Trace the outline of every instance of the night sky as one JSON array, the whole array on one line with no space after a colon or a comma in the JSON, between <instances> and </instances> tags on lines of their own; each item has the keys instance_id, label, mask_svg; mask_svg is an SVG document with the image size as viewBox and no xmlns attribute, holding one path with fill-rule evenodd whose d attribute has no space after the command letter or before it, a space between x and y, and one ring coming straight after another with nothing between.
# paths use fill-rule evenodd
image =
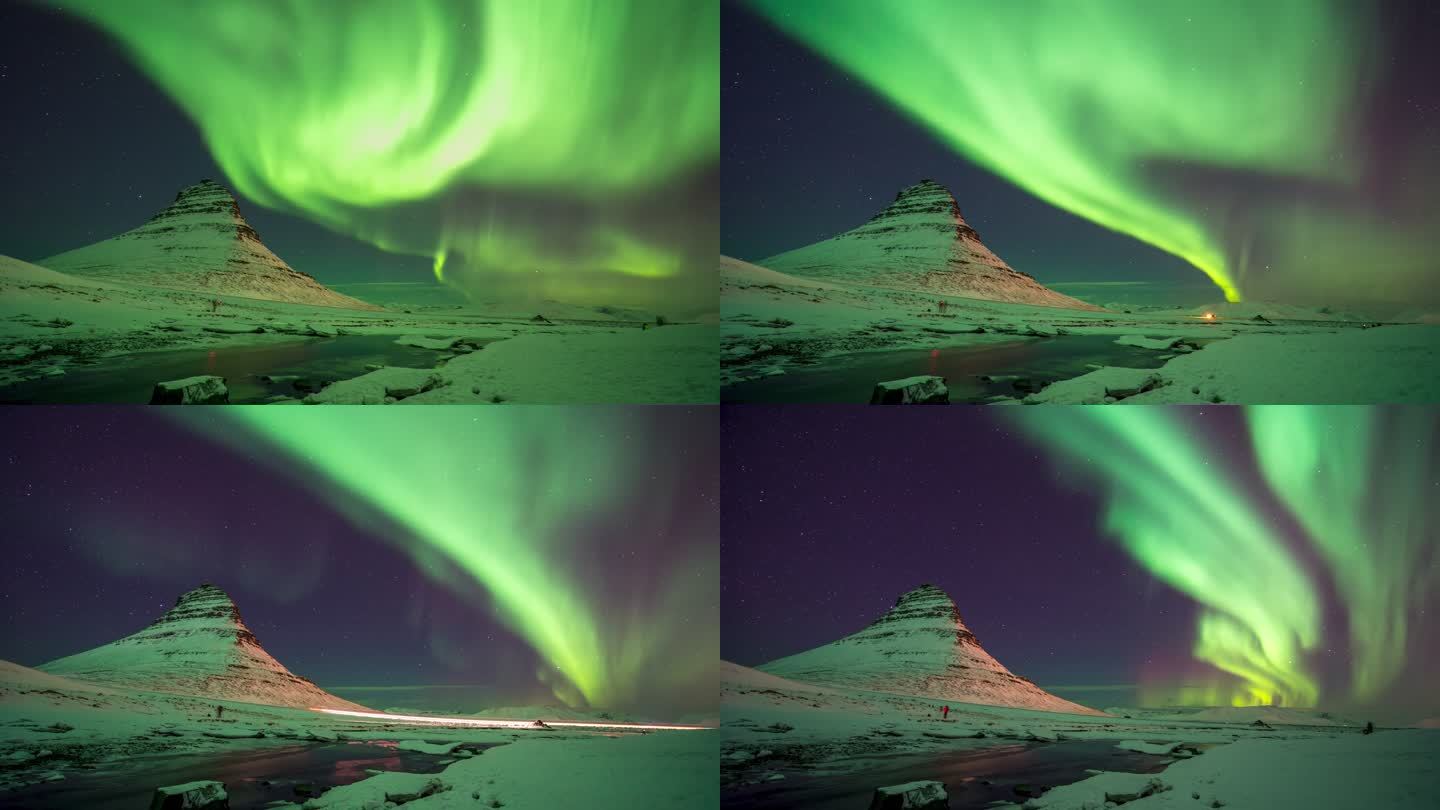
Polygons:
<instances>
[{"instance_id":1,"label":"night sky","mask_svg":"<svg viewBox=\"0 0 1440 810\"><path fill-rule=\"evenodd\" d=\"M1207 252L1256 300L1413 306L1435 303L1433 222L1440 209L1435 180L1440 174L1440 98L1431 79L1440 69L1433 44L1440 16L1435 3L1390 0L1370 5L1334 4L1335 42L1317 41L1313 56L1322 62L1344 42L1353 52L1353 64L1287 65L1246 52L1260 74L1238 75L1234 62L1188 45L1182 33L1167 52L1143 36L1124 37L1147 29L1115 7L1081 18L1129 48L1101 54L1081 36L1064 43L1074 51L1039 53L1034 61L1083 76L1109 69L1119 84L1140 83L1168 53L1170 74L1200 77L1170 95L1169 113L1150 115L1156 105L1139 101L1127 112L1083 82L1037 105L1090 148L1104 182L1074 192L1102 196L1127 182L1152 194L1150 212L1174 213L1211 234ZM771 24L755 8L768 5L776 15L823 15L823 4L787 8L783 2L725 0L722 51L723 159L722 252L751 262L836 235L866 221L905 187L927 177L946 185L987 246L1016 268L1048 284L1150 281L1146 289L1069 288L1091 300L1191 304L1218 299L1220 291L1186 260L1055 206L973 161L898 101L903 96L958 131L964 123L947 117L943 82L906 82L907 71L976 71L967 58L967 35L1016 44L1006 54L1033 47L1032 34L1058 45L1065 36L1020 12L993 15L1017 24L977 33L962 20L923 22L937 7L894 6L860 36L866 7L852 3L814 26L815 39L855 62L846 69ZM1339 109L1329 122L1306 103L1306 93L1330 70ZM1290 142L1261 143L1244 124L1260 113L1291 130ZM1025 93L1026 85L1003 68L991 68L989 91ZM1007 155L1052 156L1038 137L1034 142L1008 141ZM1103 165L1105 149L1126 142L1136 147L1130 161ZM1243 13L1211 9L1222 21L1235 20L1237 42L1250 32ZM895 98L869 86L853 69L862 64ZM1265 36L1284 37L1294 30L1283 20L1270 20ZM1312 155L1306 168L1284 164L1304 149ZM1018 168L1043 183L1059 171ZM1268 89L1248 93L1261 80Z\"/></svg>"},{"instance_id":2,"label":"night sky","mask_svg":"<svg viewBox=\"0 0 1440 810\"><path fill-rule=\"evenodd\" d=\"M0 480L0 513L6 515L0 576L0 658L32 666L112 641L141 629L169 609L180 594L208 581L226 589L265 648L294 672L327 687L466 685L433 709L558 703L535 679L539 658L520 636L498 621L483 590L436 554L425 554L403 527L364 505L362 497L319 498L293 476L304 469L252 437L246 451L183 428L177 419L134 408L57 408L13 408L1 433L6 450ZM713 658L714 614L656 617L635 610L634 596L682 575L676 556L713 547L717 462L712 410L634 408L632 444L640 465L668 479L665 487L644 483L644 494L625 494L618 510L597 507L567 525L570 550L538 535L530 542L553 549L549 567L576 570L575 578L601 599L598 619L608 631L624 627L666 650L649 627L663 620L698 622L712 631L693 630L667 649L674 656ZM714 680L702 679L683 686L654 686L649 672L640 674L638 704L627 708L665 716L714 710ZM343 693L371 707L416 706L410 693ZM460 475L471 458L425 460ZM519 482L530 473L507 459L491 458ZM546 494L536 491L520 510L542 508ZM544 471L544 449L534 446L531 466ZM591 430L604 430L599 411L586 418ZM482 554L484 533L477 527L474 543ZM704 594L704 586L680 586ZM237 435L238 422L223 429Z\"/></svg>"},{"instance_id":3,"label":"night sky","mask_svg":"<svg viewBox=\"0 0 1440 810\"><path fill-rule=\"evenodd\" d=\"M950 593L966 623L988 651L1013 671L1046 686L1111 688L1059 690L1062 695L1097 705L1133 705L1143 683L1192 683L1216 671L1191 657L1200 605L1137 563L1102 524L1107 495L1089 479L1067 473L1085 464L1059 465L1060 455L1027 438L1012 419L985 409L885 411L848 407L800 408L749 406L724 409L724 509L722 515L722 657L750 667L821 645L857 631L887 611L899 595L925 582ZM1438 708L1425 680L1440 660L1440 635L1432 620L1438 590L1433 534L1423 540L1436 510L1399 501L1381 510L1387 520L1419 530L1418 561L1395 573L1416 593L1408 611L1410 635L1402 671L1382 700L1404 718ZM1208 492L1227 484L1255 497L1264 519L1288 534L1295 529L1277 503L1255 495L1265 489L1255 469L1244 462L1252 452L1241 408L1171 408L1200 442ZM1318 584L1325 626L1324 641L1308 660L1330 682L1327 706L1341 705L1350 658L1345 649L1345 617L1333 585ZM1440 487L1435 457L1422 472L1402 466L1392 443L1371 475L1379 500L1390 486L1408 487L1423 502L1422 488ZM1321 571L1314 551L1294 544L1302 569ZM1223 525L1197 526L1197 543L1225 532ZM1390 543L1392 538L1380 531L1354 539L1360 543ZM1429 447L1423 431L1394 441ZM1095 431L1076 422L1060 429ZM1177 511L1188 496L1175 492Z\"/></svg>"},{"instance_id":4,"label":"night sky","mask_svg":"<svg viewBox=\"0 0 1440 810\"><path fill-rule=\"evenodd\" d=\"M171 100L142 74L109 36L65 14L24 0L0 6L0 104L13 122L0 130L0 199L7 214L0 223L0 252L30 262L105 239L140 225L172 201L179 189L209 177L235 190L211 156L195 126ZM431 281L427 258L390 254L306 220L267 209L237 193L242 214L272 250L297 269L332 283L376 281Z\"/></svg>"},{"instance_id":5,"label":"night sky","mask_svg":"<svg viewBox=\"0 0 1440 810\"><path fill-rule=\"evenodd\" d=\"M927 177L943 184L956 196L963 216L990 248L1016 268L1046 282L1118 280L1171 282L1204 290L1204 281L1185 261L1055 207L966 160L847 73L777 30L740 3L726 0L722 20L722 132L723 166L721 249L723 254L752 261L821 240L860 225L891 202L898 191Z\"/></svg>"},{"instance_id":6,"label":"night sky","mask_svg":"<svg viewBox=\"0 0 1440 810\"><path fill-rule=\"evenodd\" d=\"M722 658L751 666L820 645L858 630L890 608L899 595L923 583L935 583L954 598L965 621L988 651L1013 671L1042 683L1108 684L1130 682L1153 649L1133 643L1136 638L1177 640L1160 648L1183 655L1192 615L1187 600L1154 582L1115 545L1098 537L1094 524L1100 499L1058 483L1039 452L981 409L947 410L945 420L855 408L774 408L755 406L726 409L723 529Z\"/></svg>"},{"instance_id":7,"label":"night sky","mask_svg":"<svg viewBox=\"0 0 1440 810\"><path fill-rule=\"evenodd\" d=\"M245 4L227 16L212 5L141 3L126 8L96 0L69 0L70 16L28 0L0 8L0 103L16 124L0 135L6 222L0 226L0 252L33 261L119 234L146 221L186 186L211 177L236 192L242 212L276 255L327 284L400 281L433 284L441 268L447 284L483 301L549 299L647 308L685 317L716 308L713 268L718 234L718 10L614 8L621 25L589 25L580 13L547 19L472 0L438 0L412 9L364 4ZM636 48L665 36L669 48Z\"/></svg>"}]
</instances>

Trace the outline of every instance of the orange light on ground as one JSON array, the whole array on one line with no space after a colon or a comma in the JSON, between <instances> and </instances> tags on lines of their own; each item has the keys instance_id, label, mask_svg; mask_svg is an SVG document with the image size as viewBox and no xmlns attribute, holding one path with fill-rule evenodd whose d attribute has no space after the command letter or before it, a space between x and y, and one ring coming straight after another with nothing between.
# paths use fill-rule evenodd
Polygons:
<instances>
[{"instance_id":1,"label":"orange light on ground","mask_svg":"<svg viewBox=\"0 0 1440 810\"><path fill-rule=\"evenodd\" d=\"M1204 314L1203 318L1207 320L1214 320L1215 318L1214 313L1208 312Z\"/></svg>"}]
</instances>

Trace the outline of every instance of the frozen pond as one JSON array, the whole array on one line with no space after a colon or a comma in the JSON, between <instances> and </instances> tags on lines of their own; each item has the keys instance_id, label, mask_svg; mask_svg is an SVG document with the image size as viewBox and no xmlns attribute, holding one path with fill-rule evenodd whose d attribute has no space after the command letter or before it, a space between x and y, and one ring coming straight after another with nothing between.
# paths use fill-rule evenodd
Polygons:
<instances>
[{"instance_id":1,"label":"frozen pond","mask_svg":"<svg viewBox=\"0 0 1440 810\"><path fill-rule=\"evenodd\" d=\"M297 784L307 783L321 789L352 783L368 777L367 769L429 773L442 770L438 763L448 757L396 750L391 743L373 742L265 747L195 755L152 755L106 764L93 771L67 769L65 781L33 786L6 793L0 801L5 806L38 810L80 808L91 810L132 810L148 807L155 788L200 780L214 780L226 783L232 810L248 810L280 799L302 804L305 798L294 791Z\"/></svg>"},{"instance_id":2,"label":"frozen pond","mask_svg":"<svg viewBox=\"0 0 1440 810\"><path fill-rule=\"evenodd\" d=\"M63 377L38 379L0 388L0 403L148 403L155 383L199 375L216 375L226 377L232 403L262 403L277 394L303 398L305 392L295 389L293 381L266 383L258 379L263 375L297 375L309 381L318 390L320 382L352 378L367 373L366 364L431 368L445 352L396 345L396 335L364 335L291 341L270 344L157 351L105 358L96 366L70 366Z\"/></svg>"},{"instance_id":3,"label":"frozen pond","mask_svg":"<svg viewBox=\"0 0 1440 810\"><path fill-rule=\"evenodd\" d=\"M728 810L774 808L804 808L808 810L855 810L868 806L875 788L920 780L937 780L946 784L951 810L978 809L998 800L1022 803L1026 800L1014 791L1017 785L1050 788L1087 779L1086 769L1147 773L1160 771L1169 758L1119 750L1113 741L1069 741L1051 744L994 746L920 755L898 755L832 762L821 772L785 772L786 779L722 791L722 803Z\"/></svg>"},{"instance_id":4,"label":"frozen pond","mask_svg":"<svg viewBox=\"0 0 1440 810\"><path fill-rule=\"evenodd\" d=\"M1038 383L1073 378L1091 371L1086 364L1148 368L1160 367L1167 352L1116 345L1117 335L1074 335L930 349L923 348L869 352L827 358L815 365L787 366L785 374L732 384L721 389L722 402L801 402L868 403L875 383L920 375L939 375L946 378L952 402L982 402L995 395L1021 396L1010 379L983 383L978 376L1016 375Z\"/></svg>"}]
</instances>

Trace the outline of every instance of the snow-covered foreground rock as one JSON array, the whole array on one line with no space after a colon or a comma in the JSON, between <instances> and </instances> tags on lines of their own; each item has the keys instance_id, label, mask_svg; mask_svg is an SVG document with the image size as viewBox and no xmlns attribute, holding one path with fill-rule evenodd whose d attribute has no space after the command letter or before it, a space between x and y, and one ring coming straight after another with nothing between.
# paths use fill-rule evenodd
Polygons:
<instances>
[{"instance_id":1,"label":"snow-covered foreground rock","mask_svg":"<svg viewBox=\"0 0 1440 810\"><path fill-rule=\"evenodd\" d=\"M720 806L716 778L717 736L714 730L565 740L526 740L488 750L484 754L452 764L437 775L385 774L335 789L304 805L305 809L381 807L387 799L421 793L431 781L437 783L429 794L404 803L406 807L435 808L513 807L518 808L594 808L598 810L646 808L700 809Z\"/></svg>"},{"instance_id":2,"label":"snow-covered foreground rock","mask_svg":"<svg viewBox=\"0 0 1440 810\"><path fill-rule=\"evenodd\" d=\"M1277 335L1244 335L1210 345L1205 350L1174 358L1158 369L1143 372L1155 380L1143 390L1120 400L1128 404L1200 403L1204 402L1298 404L1422 403L1440 401L1440 331L1429 325L1396 326L1326 333ZM1031 404L1095 404L1107 401L1110 374L1126 370L1112 368L1060 382L1024 400Z\"/></svg>"},{"instance_id":3,"label":"snow-covered foreground rock","mask_svg":"<svg viewBox=\"0 0 1440 810\"><path fill-rule=\"evenodd\" d=\"M758 667L765 673L804 683L946 699L966 703L1088 714L1101 713L1054 696L1027 679L1016 676L988 653L965 625L953 600L941 589L927 584L899 596L894 607L862 630L824 646L773 661Z\"/></svg>"},{"instance_id":4,"label":"snow-covered foreground rock","mask_svg":"<svg viewBox=\"0 0 1440 810\"><path fill-rule=\"evenodd\" d=\"M203 366L207 353L243 347L287 346L365 336L419 337L427 346L482 347L449 373L459 386L428 401L661 402L714 402L717 398L717 325L680 324L644 330L628 311L547 303L548 318L450 306L380 309L350 309L254 298L241 295L146 286L125 277L81 277L0 256L0 398L6 395L3 386L97 368L123 373L126 366L159 352L194 352L195 364ZM448 353L435 348L434 366L449 365ZM296 374L306 369L273 368L258 374ZM142 387L146 394L163 379L148 379ZM361 394L355 398L383 402L384 398Z\"/></svg>"},{"instance_id":5,"label":"snow-covered foreground rock","mask_svg":"<svg viewBox=\"0 0 1440 810\"><path fill-rule=\"evenodd\" d=\"M436 379L412 395L396 400L405 404L572 403L611 401L642 403L714 402L718 397L718 365L716 357L716 330L710 326L680 325L646 330L632 329L604 334L542 335L522 336L487 345L483 350L455 356L433 371ZM383 369L333 387L343 389L306 397L306 404L373 404L376 386L369 381L403 369Z\"/></svg>"},{"instance_id":6,"label":"snow-covered foreground rock","mask_svg":"<svg viewBox=\"0 0 1440 810\"><path fill-rule=\"evenodd\" d=\"M1440 326L1433 324L1387 324L1341 319L1331 313L1285 305L1249 304L1180 309L1086 310L1019 304L883 287L838 277L806 278L722 256L720 261L722 385L838 368L871 352L909 350L986 350L1087 336L1108 336L1118 348L1151 352L1156 368L1118 371L1128 379L1153 372L1160 376L1155 387L1117 397L1106 394L1107 378L1086 376L1091 370L1080 364L1044 391L1012 390L1010 399L1035 403L1175 402L1282 403L1424 403L1440 401ZM1032 369L1006 366L984 369L983 374L1029 376ZM882 379L867 379L856 390L867 392ZM931 373L918 366L912 373Z\"/></svg>"},{"instance_id":7,"label":"snow-covered foreground rock","mask_svg":"<svg viewBox=\"0 0 1440 810\"><path fill-rule=\"evenodd\" d=\"M1315 810L1319 808L1382 808L1433 807L1440 803L1440 731L1390 730L1368 735L1353 733L1325 738L1299 739L1251 739L1209 749L1202 755L1171 765L1158 777L1137 774L1105 773L1072 785L1059 787L1022 805L1028 810L1096 810L1119 798L1137 797L1124 802L1126 808L1228 808L1234 810ZM1154 782L1153 793L1140 796Z\"/></svg>"}]
</instances>

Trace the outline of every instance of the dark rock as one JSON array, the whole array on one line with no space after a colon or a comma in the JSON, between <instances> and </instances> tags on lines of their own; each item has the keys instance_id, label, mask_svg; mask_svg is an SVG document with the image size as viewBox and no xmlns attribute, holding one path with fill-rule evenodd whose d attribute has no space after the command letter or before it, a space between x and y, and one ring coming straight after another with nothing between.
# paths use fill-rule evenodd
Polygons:
<instances>
[{"instance_id":1,"label":"dark rock","mask_svg":"<svg viewBox=\"0 0 1440 810\"><path fill-rule=\"evenodd\" d=\"M949 403L948 388L943 377L932 375L922 375L903 379L878 383L874 388L870 404L904 404Z\"/></svg>"},{"instance_id":2,"label":"dark rock","mask_svg":"<svg viewBox=\"0 0 1440 810\"><path fill-rule=\"evenodd\" d=\"M178 404L182 405L203 404L228 404L228 391L225 378L212 375L202 375L155 384L149 404L154 405Z\"/></svg>"},{"instance_id":3,"label":"dark rock","mask_svg":"<svg viewBox=\"0 0 1440 810\"><path fill-rule=\"evenodd\" d=\"M211 780L203 780L177 785L157 788L152 798L150 810L226 810L230 807L224 783Z\"/></svg>"},{"instance_id":4,"label":"dark rock","mask_svg":"<svg viewBox=\"0 0 1440 810\"><path fill-rule=\"evenodd\" d=\"M948 796L943 783L935 780L922 780L898 785L877 788L874 792L869 810L945 810L949 807Z\"/></svg>"}]
</instances>

